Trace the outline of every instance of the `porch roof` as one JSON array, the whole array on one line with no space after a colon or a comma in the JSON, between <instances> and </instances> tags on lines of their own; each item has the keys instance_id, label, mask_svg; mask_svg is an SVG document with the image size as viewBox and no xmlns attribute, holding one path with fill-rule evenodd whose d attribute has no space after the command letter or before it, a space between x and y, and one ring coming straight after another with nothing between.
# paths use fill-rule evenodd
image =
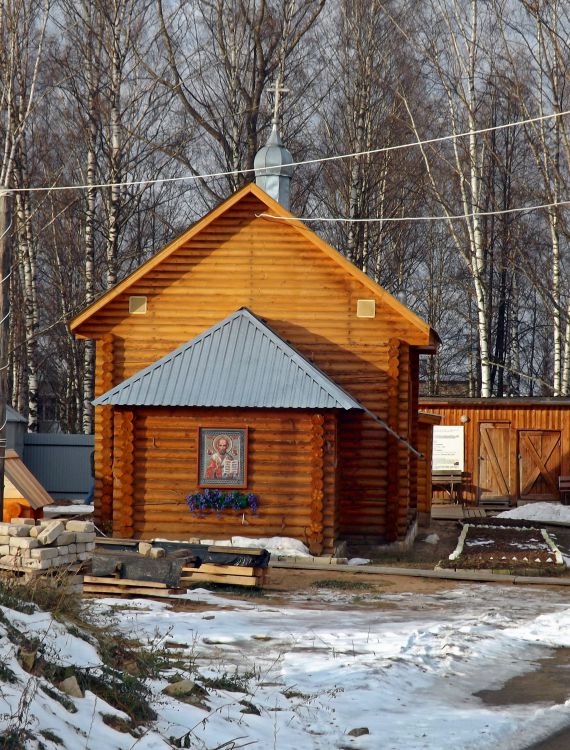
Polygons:
<instances>
[{"instance_id":1,"label":"porch roof","mask_svg":"<svg viewBox=\"0 0 570 750\"><path fill-rule=\"evenodd\" d=\"M94 400L94 405L141 406L232 407L252 408L363 409L362 405L285 341L247 308L242 308L203 333L127 379Z\"/></svg>"}]
</instances>

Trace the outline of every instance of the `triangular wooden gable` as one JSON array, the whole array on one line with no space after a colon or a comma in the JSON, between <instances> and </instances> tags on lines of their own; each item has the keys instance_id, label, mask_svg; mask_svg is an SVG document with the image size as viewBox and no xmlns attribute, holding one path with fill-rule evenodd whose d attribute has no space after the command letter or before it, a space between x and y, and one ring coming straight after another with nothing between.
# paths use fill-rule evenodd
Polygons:
<instances>
[{"instance_id":1,"label":"triangular wooden gable","mask_svg":"<svg viewBox=\"0 0 570 750\"><path fill-rule=\"evenodd\" d=\"M268 214L292 219L286 223L300 234L304 240L309 242L341 267L346 274L359 282L367 291L397 313L422 339L421 349L427 351L435 351L439 342L437 334L430 326L364 273L345 257L289 213L254 183L250 183L230 197L157 253L138 269L100 297L71 321L70 328L79 338L83 335L81 329L84 324L118 296L128 291L130 287L145 277L176 252L247 196L253 195L266 206ZM267 222L273 222L268 217Z\"/></svg>"}]
</instances>

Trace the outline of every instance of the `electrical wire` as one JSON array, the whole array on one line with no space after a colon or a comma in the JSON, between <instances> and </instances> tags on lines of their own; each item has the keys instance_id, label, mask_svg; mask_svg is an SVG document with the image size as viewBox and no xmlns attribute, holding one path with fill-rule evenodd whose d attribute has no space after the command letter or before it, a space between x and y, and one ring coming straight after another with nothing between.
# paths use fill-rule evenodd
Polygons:
<instances>
[{"instance_id":1,"label":"electrical wire","mask_svg":"<svg viewBox=\"0 0 570 750\"><path fill-rule=\"evenodd\" d=\"M563 111L494 126L422 140L418 140L406 143L335 155L294 162L288 165L290 168L309 165L390 152L411 148L457 140L465 137L493 132L562 117L570 114L570 110ZM231 176L235 176L252 172L262 174L268 172L271 168L244 168L243 169L167 178L152 178L111 183L104 183L58 186L18 188L2 188L3 192L13 193L26 192L45 192L69 190L79 190L150 185L221 178Z\"/></svg>"},{"instance_id":2,"label":"electrical wire","mask_svg":"<svg viewBox=\"0 0 570 750\"><path fill-rule=\"evenodd\" d=\"M453 215L420 216L369 218L331 217L326 217L278 216L266 213L256 214L256 218L265 218L280 221L325 222L368 223L401 222L438 221L444 220L447 221L464 219L468 219L477 216L481 217L503 215L517 213L524 213L553 207L570 205L570 200L544 204L491 211L475 211L468 213Z\"/></svg>"}]
</instances>

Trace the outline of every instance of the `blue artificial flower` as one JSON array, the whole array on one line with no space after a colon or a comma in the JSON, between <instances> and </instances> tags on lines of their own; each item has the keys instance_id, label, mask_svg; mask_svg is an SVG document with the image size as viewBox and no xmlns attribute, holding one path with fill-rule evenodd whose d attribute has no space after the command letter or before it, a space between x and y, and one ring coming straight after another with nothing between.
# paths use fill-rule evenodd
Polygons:
<instances>
[{"instance_id":1,"label":"blue artificial flower","mask_svg":"<svg viewBox=\"0 0 570 750\"><path fill-rule=\"evenodd\" d=\"M249 508L254 514L257 512L258 504L258 497L251 493L247 495L236 490L229 492L225 492L217 488L207 488L202 492L197 492L186 497L186 501L190 512L197 512L202 513L210 511L220 515L222 510L231 509L238 511L242 511Z\"/></svg>"}]
</instances>

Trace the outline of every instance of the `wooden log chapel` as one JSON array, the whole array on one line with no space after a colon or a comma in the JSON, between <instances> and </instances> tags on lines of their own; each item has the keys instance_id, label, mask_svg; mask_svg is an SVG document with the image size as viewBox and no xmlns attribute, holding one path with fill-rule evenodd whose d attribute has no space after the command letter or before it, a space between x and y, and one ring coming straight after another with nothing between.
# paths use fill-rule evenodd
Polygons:
<instances>
[{"instance_id":1,"label":"wooden log chapel","mask_svg":"<svg viewBox=\"0 0 570 750\"><path fill-rule=\"evenodd\" d=\"M340 540L390 542L408 538L416 519L418 480L417 456L419 355L436 351L438 336L429 326L288 212L288 158L274 127L269 143L256 157L257 180L235 193L77 316L70 325L76 337L96 340L95 515L97 522L121 537L174 539L287 536L303 540L315 554L332 553ZM204 507L213 494L255 496L257 512L248 507L208 512Z\"/></svg>"}]
</instances>

